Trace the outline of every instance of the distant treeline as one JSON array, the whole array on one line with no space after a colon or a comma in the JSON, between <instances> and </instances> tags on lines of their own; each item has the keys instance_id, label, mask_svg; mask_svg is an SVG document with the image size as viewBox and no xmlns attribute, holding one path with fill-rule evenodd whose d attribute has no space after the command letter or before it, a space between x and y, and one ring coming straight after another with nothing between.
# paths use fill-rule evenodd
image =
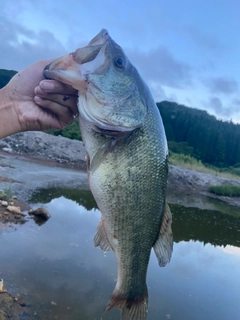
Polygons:
<instances>
[{"instance_id":1,"label":"distant treeline","mask_svg":"<svg viewBox=\"0 0 240 320\"><path fill-rule=\"evenodd\" d=\"M229 122L221 121L210 115L205 111L190 108L171 102L164 101L157 104L163 120L170 150L176 153L183 153L194 157L203 162L219 167L229 167L231 166L240 167L240 125Z\"/></svg>"},{"instance_id":2,"label":"distant treeline","mask_svg":"<svg viewBox=\"0 0 240 320\"><path fill-rule=\"evenodd\" d=\"M0 89L6 85L10 80L17 72L18 71L12 70L0 69Z\"/></svg>"},{"instance_id":3,"label":"distant treeline","mask_svg":"<svg viewBox=\"0 0 240 320\"><path fill-rule=\"evenodd\" d=\"M219 167L240 167L240 126L231 122L226 122L218 120L204 111L191 108L171 102L164 101L157 104L161 114L165 128L170 151L191 156L205 163ZM77 139L81 140L81 136L77 118L72 125L62 130L50 130L47 132L56 135L61 135L73 139ZM0 69L0 88L6 84L17 71Z\"/></svg>"}]
</instances>

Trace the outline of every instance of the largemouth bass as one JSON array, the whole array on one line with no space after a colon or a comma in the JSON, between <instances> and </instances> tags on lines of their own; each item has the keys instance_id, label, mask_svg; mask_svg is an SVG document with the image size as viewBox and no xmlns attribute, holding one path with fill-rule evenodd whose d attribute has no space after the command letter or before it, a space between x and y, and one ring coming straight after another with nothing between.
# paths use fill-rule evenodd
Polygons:
<instances>
[{"instance_id":1,"label":"largemouth bass","mask_svg":"<svg viewBox=\"0 0 240 320\"><path fill-rule=\"evenodd\" d=\"M78 103L80 127L87 154L88 178L90 188L101 212L102 216L94 238L94 245L99 246L104 251L113 250L116 257L118 272L117 283L106 310L116 307L122 309L122 320L145 320L147 315L148 295L146 281L147 270L151 251L153 247L160 266L164 266L170 261L173 244L171 225L171 212L165 200L168 169L168 151L164 128L159 112L148 88L135 68L130 62L120 46L115 43L104 28L86 47L78 49L73 53L58 59L46 66L44 73L47 78L56 79L71 85L79 91L79 99Z\"/></svg>"}]
</instances>

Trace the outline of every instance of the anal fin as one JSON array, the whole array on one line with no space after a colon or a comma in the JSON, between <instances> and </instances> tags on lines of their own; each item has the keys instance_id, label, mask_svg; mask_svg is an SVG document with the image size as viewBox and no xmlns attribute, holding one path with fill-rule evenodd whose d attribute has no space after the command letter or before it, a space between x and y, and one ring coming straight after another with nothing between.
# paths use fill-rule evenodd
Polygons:
<instances>
[{"instance_id":1,"label":"anal fin","mask_svg":"<svg viewBox=\"0 0 240 320\"><path fill-rule=\"evenodd\" d=\"M104 228L103 220L101 219L94 237L94 245L95 247L99 246L104 252L112 250L112 247L111 247L109 242L105 231Z\"/></svg>"},{"instance_id":2,"label":"anal fin","mask_svg":"<svg viewBox=\"0 0 240 320\"><path fill-rule=\"evenodd\" d=\"M170 262L173 249L173 237L171 225L172 221L172 215L168 204L166 202L165 207L164 214L160 230L159 235L153 247L159 263L160 267L164 267L166 264Z\"/></svg>"}]
</instances>

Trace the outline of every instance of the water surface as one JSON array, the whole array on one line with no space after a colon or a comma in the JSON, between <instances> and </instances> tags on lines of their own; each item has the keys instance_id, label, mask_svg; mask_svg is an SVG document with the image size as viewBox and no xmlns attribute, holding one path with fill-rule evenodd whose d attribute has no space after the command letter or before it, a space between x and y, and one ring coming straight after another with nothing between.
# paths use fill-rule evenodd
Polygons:
<instances>
[{"instance_id":1,"label":"water surface","mask_svg":"<svg viewBox=\"0 0 240 320\"><path fill-rule=\"evenodd\" d=\"M89 191L64 190L54 189L50 190L40 190L32 199L33 207L45 206L50 211L52 218L39 227L32 219L22 226L0 230L0 256L1 266L0 275L4 280L10 293L22 295L35 314L34 319L48 320L53 319L70 320L101 319L105 308L116 283L117 271L114 254L110 252L105 256L101 250L93 247L93 237L100 218L100 213L96 208L96 204ZM188 208L178 205L171 205L171 209L174 214L173 224L174 240L174 250L171 263L164 268L159 267L154 253L152 253L149 266L147 282L149 293L149 305L148 320L168 319L181 320L206 320L210 319L227 320L240 320L240 218L234 215L224 214L218 211L202 210L195 208ZM118 310L111 310L102 319L121 319Z\"/></svg>"}]
</instances>

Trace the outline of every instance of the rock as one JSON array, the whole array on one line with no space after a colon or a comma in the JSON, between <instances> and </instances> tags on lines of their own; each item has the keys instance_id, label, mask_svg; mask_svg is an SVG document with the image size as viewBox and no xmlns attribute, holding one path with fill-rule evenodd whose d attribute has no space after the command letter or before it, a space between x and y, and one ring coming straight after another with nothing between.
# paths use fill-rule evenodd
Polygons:
<instances>
[{"instance_id":1,"label":"rock","mask_svg":"<svg viewBox=\"0 0 240 320\"><path fill-rule=\"evenodd\" d=\"M7 207L8 206L8 202L3 200L2 199L1 204L2 206Z\"/></svg>"},{"instance_id":2,"label":"rock","mask_svg":"<svg viewBox=\"0 0 240 320\"><path fill-rule=\"evenodd\" d=\"M11 153L13 152L12 148L3 147L5 148L1 149L6 152Z\"/></svg>"},{"instance_id":3,"label":"rock","mask_svg":"<svg viewBox=\"0 0 240 320\"><path fill-rule=\"evenodd\" d=\"M35 210L33 209L32 208L29 212L30 215L34 215L37 218L41 219L45 221L47 221L51 216L47 209L46 209L42 207L39 208Z\"/></svg>"},{"instance_id":4,"label":"rock","mask_svg":"<svg viewBox=\"0 0 240 320\"><path fill-rule=\"evenodd\" d=\"M17 297L17 301L14 296L9 293L5 292L4 292L0 294L0 319L3 320L26 319L24 320L31 319L35 319L37 320L29 311L27 307L22 305L26 305L26 304L21 297Z\"/></svg>"},{"instance_id":5,"label":"rock","mask_svg":"<svg viewBox=\"0 0 240 320\"><path fill-rule=\"evenodd\" d=\"M35 155L47 158L62 163L66 163L74 165L78 167L85 167L86 165L84 159L86 154L85 149L81 141L68 139L63 137L59 137L47 134L43 132L38 132L33 131L29 132L24 132L9 136L0 140L0 147L6 148L15 152L22 154Z\"/></svg>"},{"instance_id":6,"label":"rock","mask_svg":"<svg viewBox=\"0 0 240 320\"><path fill-rule=\"evenodd\" d=\"M20 207L12 206L8 205L6 209L10 212L14 214L22 214L21 209L20 211Z\"/></svg>"},{"instance_id":7,"label":"rock","mask_svg":"<svg viewBox=\"0 0 240 320\"><path fill-rule=\"evenodd\" d=\"M4 147L9 148L11 148L11 145L3 140L2 138L0 141L0 148L3 149Z\"/></svg>"},{"instance_id":8,"label":"rock","mask_svg":"<svg viewBox=\"0 0 240 320\"><path fill-rule=\"evenodd\" d=\"M6 288L4 284L4 280L2 279L0 279L0 293L3 292L7 292Z\"/></svg>"}]
</instances>

